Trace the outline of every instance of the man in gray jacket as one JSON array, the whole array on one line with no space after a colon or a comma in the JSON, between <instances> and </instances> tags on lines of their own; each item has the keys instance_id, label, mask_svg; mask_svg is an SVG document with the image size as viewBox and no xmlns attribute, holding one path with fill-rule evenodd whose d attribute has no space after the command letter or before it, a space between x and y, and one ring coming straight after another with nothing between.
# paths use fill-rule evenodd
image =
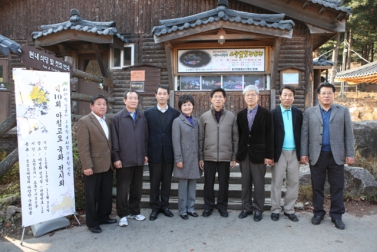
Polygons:
<instances>
[{"instance_id":1,"label":"man in gray jacket","mask_svg":"<svg viewBox=\"0 0 377 252\"><path fill-rule=\"evenodd\" d=\"M318 225L323 219L326 213L323 207L324 199L324 186L327 172L328 181L330 186L331 203L330 212L331 220L338 229L344 229L345 225L342 221L342 216L345 211L343 201L344 179L344 163L351 165L354 161L354 141L352 128L352 124L348 108L333 103L335 98L335 89L334 85L327 83L322 83L317 90L319 105L307 109L304 114L301 135L301 162L310 164L313 197L314 215L311 221L313 225Z\"/></svg>"},{"instance_id":2,"label":"man in gray jacket","mask_svg":"<svg viewBox=\"0 0 377 252\"><path fill-rule=\"evenodd\" d=\"M148 127L147 122L143 114L136 109L138 105L138 95L134 90L125 91L123 100L125 104L125 108L117 113L112 119L111 129L112 143L112 158L113 164L116 169L117 190L116 203L117 213L120 219L119 226L123 227L128 225L128 219L144 220L145 216L140 213L140 204L142 193L143 169L144 164L148 162L147 154L148 134Z\"/></svg>"},{"instance_id":3,"label":"man in gray jacket","mask_svg":"<svg viewBox=\"0 0 377 252\"><path fill-rule=\"evenodd\" d=\"M230 163L232 168L236 165L236 156L238 145L238 129L235 115L232 112L225 110L224 105L226 98L226 93L224 89L220 88L214 88L210 94L210 100L212 105L210 110L201 115L199 125L199 139L200 147L199 151L200 157L200 168L204 170L205 183L204 186L204 195L205 209L203 213L203 217L207 217L212 214L215 205L214 184L216 171L218 174L219 189L217 203L217 209L222 217L228 217L227 207L228 203L228 190L230 170Z\"/></svg>"}]
</instances>

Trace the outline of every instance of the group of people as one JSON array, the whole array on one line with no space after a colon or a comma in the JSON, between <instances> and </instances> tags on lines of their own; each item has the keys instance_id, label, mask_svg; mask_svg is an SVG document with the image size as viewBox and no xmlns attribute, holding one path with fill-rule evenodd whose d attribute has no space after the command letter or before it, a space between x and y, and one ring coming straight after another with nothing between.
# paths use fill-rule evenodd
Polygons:
<instances>
[{"instance_id":1,"label":"group of people","mask_svg":"<svg viewBox=\"0 0 377 252\"><path fill-rule=\"evenodd\" d=\"M211 108L197 119L192 116L195 105L194 97L184 94L179 98L178 107L180 111L168 106L169 88L163 85L157 86L155 94L157 105L142 112L137 110L138 104L138 94L131 89L124 93L125 108L116 114L110 122L105 117L107 106L107 99L100 95L93 97L90 106L92 112L80 119L77 128L78 149L84 175L86 222L90 231L96 233L102 232L100 225L117 223L117 220L109 218L112 208L112 190L113 168L116 172L116 210L119 217L119 226L128 226L128 219L145 220L145 216L140 213L143 178L143 165L148 163L150 175L150 221L156 220L160 212L169 218L175 215L168 209L172 175L178 179L178 205L180 218L186 220L190 217L198 217L195 207L196 191L196 180L204 174L204 198L205 208L201 216L208 218L216 207L221 217L228 217L228 194L230 170L239 162L242 178L242 210L238 217L242 219L253 214L254 221L261 221L265 200L265 182L266 166L272 166L271 199L271 220L278 221L282 211L291 221L298 222L294 207L298 195L300 163L310 163L313 193L314 216L311 221L313 225L318 225L324 217L324 185L327 173L330 186L331 201L330 218L337 228L345 229L342 216L345 210L343 203L344 173L344 163L352 164L354 160L353 136L350 116L347 108L333 103L335 98L335 87L328 83L322 83L317 89L319 104L308 109L304 112L292 106L296 91L292 86L284 85L280 91L280 105L270 111L258 105L259 91L256 86L248 86L244 88L243 93L247 107L236 115L225 109L226 91L219 87L213 89L210 93ZM281 193L284 177L286 177L286 191L283 209L281 205ZM218 195L216 202L214 188L216 173L218 174Z\"/></svg>"}]
</instances>

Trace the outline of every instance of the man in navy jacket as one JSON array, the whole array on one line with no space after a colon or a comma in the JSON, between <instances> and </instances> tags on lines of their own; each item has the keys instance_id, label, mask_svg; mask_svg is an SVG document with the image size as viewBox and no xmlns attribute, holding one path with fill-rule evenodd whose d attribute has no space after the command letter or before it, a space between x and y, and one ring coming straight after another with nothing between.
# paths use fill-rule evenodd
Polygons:
<instances>
[{"instance_id":1,"label":"man in navy jacket","mask_svg":"<svg viewBox=\"0 0 377 252\"><path fill-rule=\"evenodd\" d=\"M180 112L173 108L169 107L167 103L169 98L169 88L166 86L160 85L156 87L155 96L157 100L157 105L146 110L144 114L146 119L147 119L149 132L148 149L149 157L148 155L150 176L150 208L153 209L149 218L152 221L156 219L159 212L163 213L166 217L174 217L173 213L168 209L171 186L171 180L174 161L174 158L172 142L172 124L175 118L179 116ZM160 185L161 187L161 196L160 193Z\"/></svg>"}]
</instances>

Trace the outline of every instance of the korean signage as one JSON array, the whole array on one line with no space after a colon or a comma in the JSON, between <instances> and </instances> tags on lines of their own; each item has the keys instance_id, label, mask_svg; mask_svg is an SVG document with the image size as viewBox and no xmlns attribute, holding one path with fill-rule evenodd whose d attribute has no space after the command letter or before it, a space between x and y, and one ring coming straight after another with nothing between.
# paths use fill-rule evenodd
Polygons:
<instances>
[{"instance_id":1,"label":"korean signage","mask_svg":"<svg viewBox=\"0 0 377 252\"><path fill-rule=\"evenodd\" d=\"M257 48L255 49L218 49L178 50L178 72L181 73L208 72L261 72L265 71L265 48Z\"/></svg>"},{"instance_id":2,"label":"korean signage","mask_svg":"<svg viewBox=\"0 0 377 252\"><path fill-rule=\"evenodd\" d=\"M75 213L74 188L74 176L72 154L71 119L70 92L70 73L65 73L14 69L13 74L15 86L19 156L22 212L22 223L24 227L52 219Z\"/></svg>"},{"instance_id":3,"label":"korean signage","mask_svg":"<svg viewBox=\"0 0 377 252\"><path fill-rule=\"evenodd\" d=\"M23 45L22 48L22 53L21 60L25 66L31 67L37 69L45 71L62 72L71 72L72 68L71 64L67 62L60 58L55 57L52 55L39 50L34 47L27 45Z\"/></svg>"}]
</instances>

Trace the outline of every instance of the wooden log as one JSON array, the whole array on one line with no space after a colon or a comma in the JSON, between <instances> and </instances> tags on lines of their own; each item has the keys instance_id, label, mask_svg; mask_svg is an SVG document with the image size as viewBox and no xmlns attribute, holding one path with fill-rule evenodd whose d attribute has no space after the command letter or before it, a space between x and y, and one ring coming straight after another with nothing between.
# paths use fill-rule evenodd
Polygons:
<instances>
[{"instance_id":1,"label":"wooden log","mask_svg":"<svg viewBox=\"0 0 377 252\"><path fill-rule=\"evenodd\" d=\"M5 133L11 129L16 126L16 114L13 114L6 119L0 123L0 137L2 137Z\"/></svg>"},{"instance_id":2,"label":"wooden log","mask_svg":"<svg viewBox=\"0 0 377 252\"><path fill-rule=\"evenodd\" d=\"M75 77L86 79L90 80L90 81L98 83L102 83L102 77L86 73L86 72L81 71L77 69L73 69L72 72L72 76Z\"/></svg>"},{"instance_id":3,"label":"wooden log","mask_svg":"<svg viewBox=\"0 0 377 252\"><path fill-rule=\"evenodd\" d=\"M90 102L92 97L92 96L85 94L73 92L71 92L71 100L79 101ZM107 99L109 103L113 103L115 102L115 98L109 97Z\"/></svg>"},{"instance_id":4,"label":"wooden log","mask_svg":"<svg viewBox=\"0 0 377 252\"><path fill-rule=\"evenodd\" d=\"M0 162L0 179L18 160L18 148L14 149L9 155Z\"/></svg>"}]
</instances>

